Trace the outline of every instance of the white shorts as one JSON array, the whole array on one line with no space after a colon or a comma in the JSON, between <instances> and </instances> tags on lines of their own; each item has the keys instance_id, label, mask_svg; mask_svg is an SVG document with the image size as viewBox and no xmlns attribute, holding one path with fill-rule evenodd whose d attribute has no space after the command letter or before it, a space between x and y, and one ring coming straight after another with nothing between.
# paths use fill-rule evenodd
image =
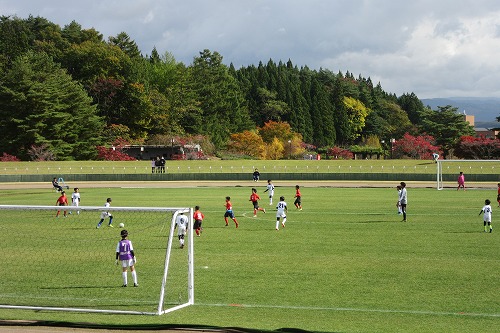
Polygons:
<instances>
[{"instance_id":1,"label":"white shorts","mask_svg":"<svg viewBox=\"0 0 500 333\"><path fill-rule=\"evenodd\" d=\"M112 215L108 212L102 212L100 218L103 219L108 218L106 217L111 217Z\"/></svg>"},{"instance_id":2,"label":"white shorts","mask_svg":"<svg viewBox=\"0 0 500 333\"><path fill-rule=\"evenodd\" d=\"M283 217L281 218L286 218L286 213L284 212L277 212L276 217L278 218Z\"/></svg>"},{"instance_id":3,"label":"white shorts","mask_svg":"<svg viewBox=\"0 0 500 333\"><path fill-rule=\"evenodd\" d=\"M121 260L121 265L123 268L130 267L134 266L134 260L132 259L128 259L130 260Z\"/></svg>"},{"instance_id":4,"label":"white shorts","mask_svg":"<svg viewBox=\"0 0 500 333\"><path fill-rule=\"evenodd\" d=\"M178 231L178 236L183 235L187 234L186 233L186 230L188 229L185 228L179 228Z\"/></svg>"}]
</instances>

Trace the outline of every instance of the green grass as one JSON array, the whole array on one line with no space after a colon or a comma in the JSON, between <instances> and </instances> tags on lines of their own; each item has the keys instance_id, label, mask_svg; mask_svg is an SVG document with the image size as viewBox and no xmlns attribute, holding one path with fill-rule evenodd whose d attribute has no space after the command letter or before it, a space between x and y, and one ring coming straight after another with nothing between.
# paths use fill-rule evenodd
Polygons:
<instances>
[{"instance_id":1,"label":"green grass","mask_svg":"<svg viewBox=\"0 0 500 333\"><path fill-rule=\"evenodd\" d=\"M408 222L404 224L396 213L397 191L385 188L302 188L304 211L296 211L293 207L294 188L277 185L275 203L281 194L285 196L290 209L286 229L274 231L274 208L254 219L249 201L250 189L246 187L222 188L169 188L157 189L123 188L81 189L83 205L102 206L106 197L113 197L113 206L201 206L206 216L203 236L195 239L195 305L163 316L131 316L0 309L0 318L95 323L105 325L192 325L269 330L292 328L320 332L497 332L500 324L500 283L497 278L500 266L499 231L494 204L493 234L482 232L482 217L478 215L486 197L495 202L496 190L458 191L409 188ZM90 238L102 245L102 258L89 264L95 272L95 280L80 282L97 305L114 306L114 300L138 300L136 306L143 306L142 300L156 295L159 285L152 268L154 260L158 260L164 239L142 231L148 229L144 224L127 223L138 254L137 268L141 287L137 289L128 288L126 294L117 286L117 271L108 268L113 259L117 229L95 230L95 218L76 226L71 224L72 217L60 222L49 216L43 221L19 221L15 219L1 219L3 263L1 273L0 299L6 299L5 290L11 288L34 295L43 287L51 288L53 297L82 293L82 288L57 289L58 285L71 286L76 274L65 270L73 256L60 256L61 264L55 272L44 273L32 267L7 266L13 247L22 245L15 238L20 222L33 226L32 235L40 234L45 247L53 250L54 240ZM53 205L57 194L46 190L0 190L0 204L28 204ZM241 228L223 227L224 198L230 196ZM30 279L11 287L6 276L27 274ZM270 208L261 184L259 191L262 197L261 206ZM152 223L151 229L160 227Z\"/></svg>"},{"instance_id":2,"label":"green grass","mask_svg":"<svg viewBox=\"0 0 500 333\"><path fill-rule=\"evenodd\" d=\"M290 160L201 160L199 161L167 161L166 170L169 173L252 173L255 168L259 169L261 173L277 173L281 172L294 173L378 173L409 173L436 174L436 164L432 161L422 160ZM150 161L130 161L122 162L100 161L65 161L63 162L0 162L0 172L7 175L24 174L42 174L57 175L86 173L84 174L124 174L151 173ZM458 174L461 170L468 174L496 174L500 168L500 161L493 161L489 162L462 162L443 165L443 174Z\"/></svg>"}]
</instances>

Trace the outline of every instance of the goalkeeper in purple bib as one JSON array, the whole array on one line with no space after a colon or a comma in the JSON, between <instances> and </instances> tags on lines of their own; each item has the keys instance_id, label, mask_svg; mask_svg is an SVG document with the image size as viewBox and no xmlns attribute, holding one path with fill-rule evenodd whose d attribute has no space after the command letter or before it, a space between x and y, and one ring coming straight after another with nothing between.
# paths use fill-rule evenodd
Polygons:
<instances>
[{"instance_id":1,"label":"goalkeeper in purple bib","mask_svg":"<svg viewBox=\"0 0 500 333\"><path fill-rule=\"evenodd\" d=\"M136 258L134 252L133 246L131 241L127 239L128 235L127 230L121 230L121 239L118 243L116 249L116 266L121 261L123 283L122 287L127 287L128 282L127 273L129 266L131 273L133 279L134 287L138 287L136 270L135 269Z\"/></svg>"}]
</instances>

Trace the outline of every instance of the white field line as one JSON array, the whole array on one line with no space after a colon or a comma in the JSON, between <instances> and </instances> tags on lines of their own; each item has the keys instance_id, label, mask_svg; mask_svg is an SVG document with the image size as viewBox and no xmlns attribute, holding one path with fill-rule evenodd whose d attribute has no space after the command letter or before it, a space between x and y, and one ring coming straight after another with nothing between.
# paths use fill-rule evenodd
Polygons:
<instances>
[{"instance_id":1,"label":"white field line","mask_svg":"<svg viewBox=\"0 0 500 333\"><path fill-rule=\"evenodd\" d=\"M221 304L199 303L195 303L195 306L224 307L258 308L277 309L305 310L310 311L322 311L345 312L355 312L378 313L401 314L431 315L436 316L459 316L482 317L491 317L496 318L500 317L500 314L490 313L478 313L456 312L427 311L423 310L408 310L386 309L373 309L353 308L331 307L319 307L297 306L264 305L248 304Z\"/></svg>"}]
</instances>

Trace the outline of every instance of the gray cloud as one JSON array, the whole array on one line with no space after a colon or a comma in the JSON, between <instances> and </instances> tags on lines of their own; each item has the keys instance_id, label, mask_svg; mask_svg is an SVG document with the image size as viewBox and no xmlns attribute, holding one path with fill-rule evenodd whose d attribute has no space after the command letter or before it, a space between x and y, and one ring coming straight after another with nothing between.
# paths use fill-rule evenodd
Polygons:
<instances>
[{"instance_id":1,"label":"gray cloud","mask_svg":"<svg viewBox=\"0 0 500 333\"><path fill-rule=\"evenodd\" d=\"M409 2L394 0L339 0L335 1L317 0L256 0L252 1L234 0L187 0L183 1L169 0L162 1L146 0L99 1L95 0L72 2L55 0L37 1L17 0L16 2L0 0L1 15L16 15L22 18L32 15L44 17L62 26L74 20L86 28L93 27L107 37L126 31L145 54L150 54L154 46L160 53L171 52L177 60L189 64L204 48L221 53L226 64L233 63L237 68L270 60L292 61L297 66L307 66L313 69L325 68L335 72L348 70L356 76L371 77L374 82L380 82L385 90L400 95L407 92L414 92L421 98L460 96L500 96L500 84L497 79L500 75L500 4L495 0L443 0L438 2L427 0Z\"/></svg>"}]
</instances>

